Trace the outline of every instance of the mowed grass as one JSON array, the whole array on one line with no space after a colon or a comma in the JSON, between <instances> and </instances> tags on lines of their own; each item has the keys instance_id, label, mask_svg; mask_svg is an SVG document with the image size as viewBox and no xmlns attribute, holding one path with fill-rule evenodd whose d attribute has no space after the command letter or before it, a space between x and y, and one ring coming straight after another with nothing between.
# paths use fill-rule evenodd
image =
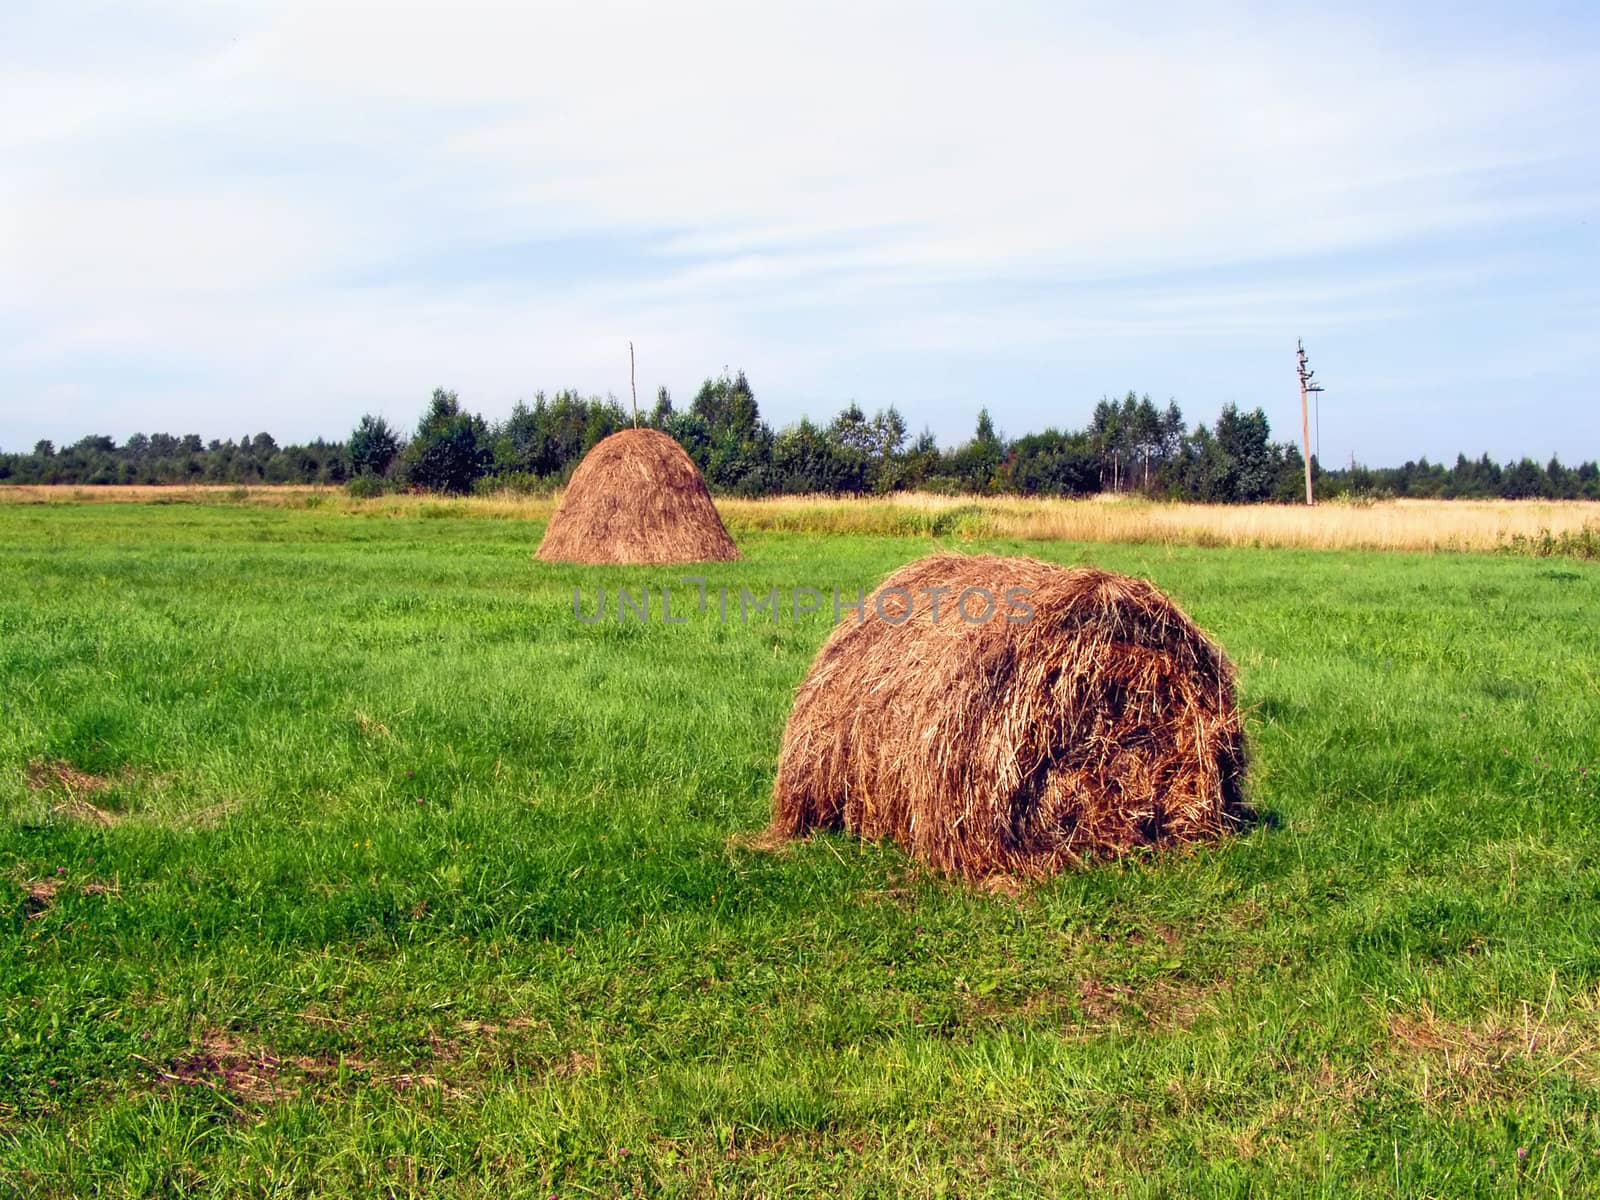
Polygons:
<instances>
[{"instance_id":1,"label":"mowed grass","mask_svg":"<svg viewBox=\"0 0 1600 1200\"><path fill-rule=\"evenodd\" d=\"M833 617L726 625L673 592L684 626L578 622L571 594L670 583L691 572L736 589L861 587L948 539L742 533L746 561L695 571L550 567L532 559L541 522L200 504L0 507L0 1195L1041 1195L1584 1195L1600 1184L1600 565L1565 560L976 540L953 543L1132 571L1168 589L1238 662L1252 743L1257 827L1220 847L1093 866L1015 895L930 878L894 848L823 837L776 855L741 850L732 835L761 828L788 702Z\"/></svg>"}]
</instances>

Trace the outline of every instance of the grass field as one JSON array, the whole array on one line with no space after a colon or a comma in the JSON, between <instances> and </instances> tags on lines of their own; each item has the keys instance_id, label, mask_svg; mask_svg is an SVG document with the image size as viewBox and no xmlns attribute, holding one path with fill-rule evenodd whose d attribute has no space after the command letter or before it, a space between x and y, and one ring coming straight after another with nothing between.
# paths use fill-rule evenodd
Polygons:
<instances>
[{"instance_id":1,"label":"grass field","mask_svg":"<svg viewBox=\"0 0 1600 1200\"><path fill-rule=\"evenodd\" d=\"M211 504L0 504L0 1195L1043 1195L1588 1195L1600 1188L1600 568L1575 559L1018 541L968 535L961 548L1018 551L1143 574L1171 592L1234 656L1250 718L1257 827L1217 849L1091 867L1019 893L954 885L921 873L896 850L835 837L758 855L729 839L761 826L788 702L833 614L747 626L692 611L683 626L578 622L571 591L673 583L679 571L549 567L531 558L541 525L444 505L432 510ZM704 569L714 588L862 587L949 537L825 536L743 528L744 561Z\"/></svg>"}]
</instances>

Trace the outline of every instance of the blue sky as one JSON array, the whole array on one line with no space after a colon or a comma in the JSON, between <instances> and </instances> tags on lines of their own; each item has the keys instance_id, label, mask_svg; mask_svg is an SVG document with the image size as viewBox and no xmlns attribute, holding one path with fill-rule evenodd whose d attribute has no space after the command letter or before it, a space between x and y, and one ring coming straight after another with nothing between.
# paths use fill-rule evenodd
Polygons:
<instances>
[{"instance_id":1,"label":"blue sky","mask_svg":"<svg viewBox=\"0 0 1600 1200\"><path fill-rule=\"evenodd\" d=\"M1600 21L1592 5L1306 6L1145 6L1133 17L1073 4L692 4L58 3L7 0L0 21L0 448L146 431L342 437L365 410L410 426L436 384L493 418L542 387L627 395L627 341L637 343L642 397L664 383L681 402L723 366L747 370L768 420L826 419L852 398L870 410L890 403L950 444L969 434L980 405L1009 433L1085 423L1096 398L1136 389L1209 421L1223 402L1265 407L1280 438L1298 432L1293 346L1303 337L1323 382L1322 457L1388 464L1421 454L1600 458L1600 284Z\"/></svg>"}]
</instances>

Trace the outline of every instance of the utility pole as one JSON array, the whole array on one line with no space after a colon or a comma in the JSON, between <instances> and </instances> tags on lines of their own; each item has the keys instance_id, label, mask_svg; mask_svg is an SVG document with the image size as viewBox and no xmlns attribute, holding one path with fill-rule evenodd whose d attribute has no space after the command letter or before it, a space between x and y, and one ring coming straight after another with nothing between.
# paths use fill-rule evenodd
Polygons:
<instances>
[{"instance_id":1,"label":"utility pole","mask_svg":"<svg viewBox=\"0 0 1600 1200\"><path fill-rule=\"evenodd\" d=\"M1302 406L1302 428L1305 471L1306 503L1309 506L1314 504L1309 427L1309 415L1308 398L1311 393L1317 393L1323 390L1322 386L1314 382L1314 371L1309 368L1307 356L1302 341L1297 341L1298 372Z\"/></svg>"},{"instance_id":2,"label":"utility pole","mask_svg":"<svg viewBox=\"0 0 1600 1200\"><path fill-rule=\"evenodd\" d=\"M638 418L637 397L635 373L634 344L630 339L629 343L630 357L630 388L632 395L633 420L634 428L638 428Z\"/></svg>"}]
</instances>

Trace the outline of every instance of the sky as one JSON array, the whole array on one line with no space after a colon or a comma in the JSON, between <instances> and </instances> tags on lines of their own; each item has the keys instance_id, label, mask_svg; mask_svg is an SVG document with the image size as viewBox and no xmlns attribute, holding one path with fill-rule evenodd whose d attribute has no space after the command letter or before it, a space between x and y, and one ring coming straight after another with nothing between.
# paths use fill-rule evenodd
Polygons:
<instances>
[{"instance_id":1,"label":"sky","mask_svg":"<svg viewBox=\"0 0 1600 1200\"><path fill-rule=\"evenodd\" d=\"M5 0L0 6L0 449L147 432L342 438L365 411L410 428L438 385L493 420L542 389L628 396L628 341L635 342L642 405L663 385L685 406L706 376L743 369L773 425L890 405L949 446L969 436L981 406L1006 434L1084 426L1097 399L1134 390L1209 422L1224 403L1265 408L1277 438L1299 437L1298 338L1325 386L1318 423L1322 460L1388 465L1419 456L1600 458L1600 86L1600 8L1589 3L1362 5L1231 4L1122 6L1031 3L449 3Z\"/></svg>"}]
</instances>

